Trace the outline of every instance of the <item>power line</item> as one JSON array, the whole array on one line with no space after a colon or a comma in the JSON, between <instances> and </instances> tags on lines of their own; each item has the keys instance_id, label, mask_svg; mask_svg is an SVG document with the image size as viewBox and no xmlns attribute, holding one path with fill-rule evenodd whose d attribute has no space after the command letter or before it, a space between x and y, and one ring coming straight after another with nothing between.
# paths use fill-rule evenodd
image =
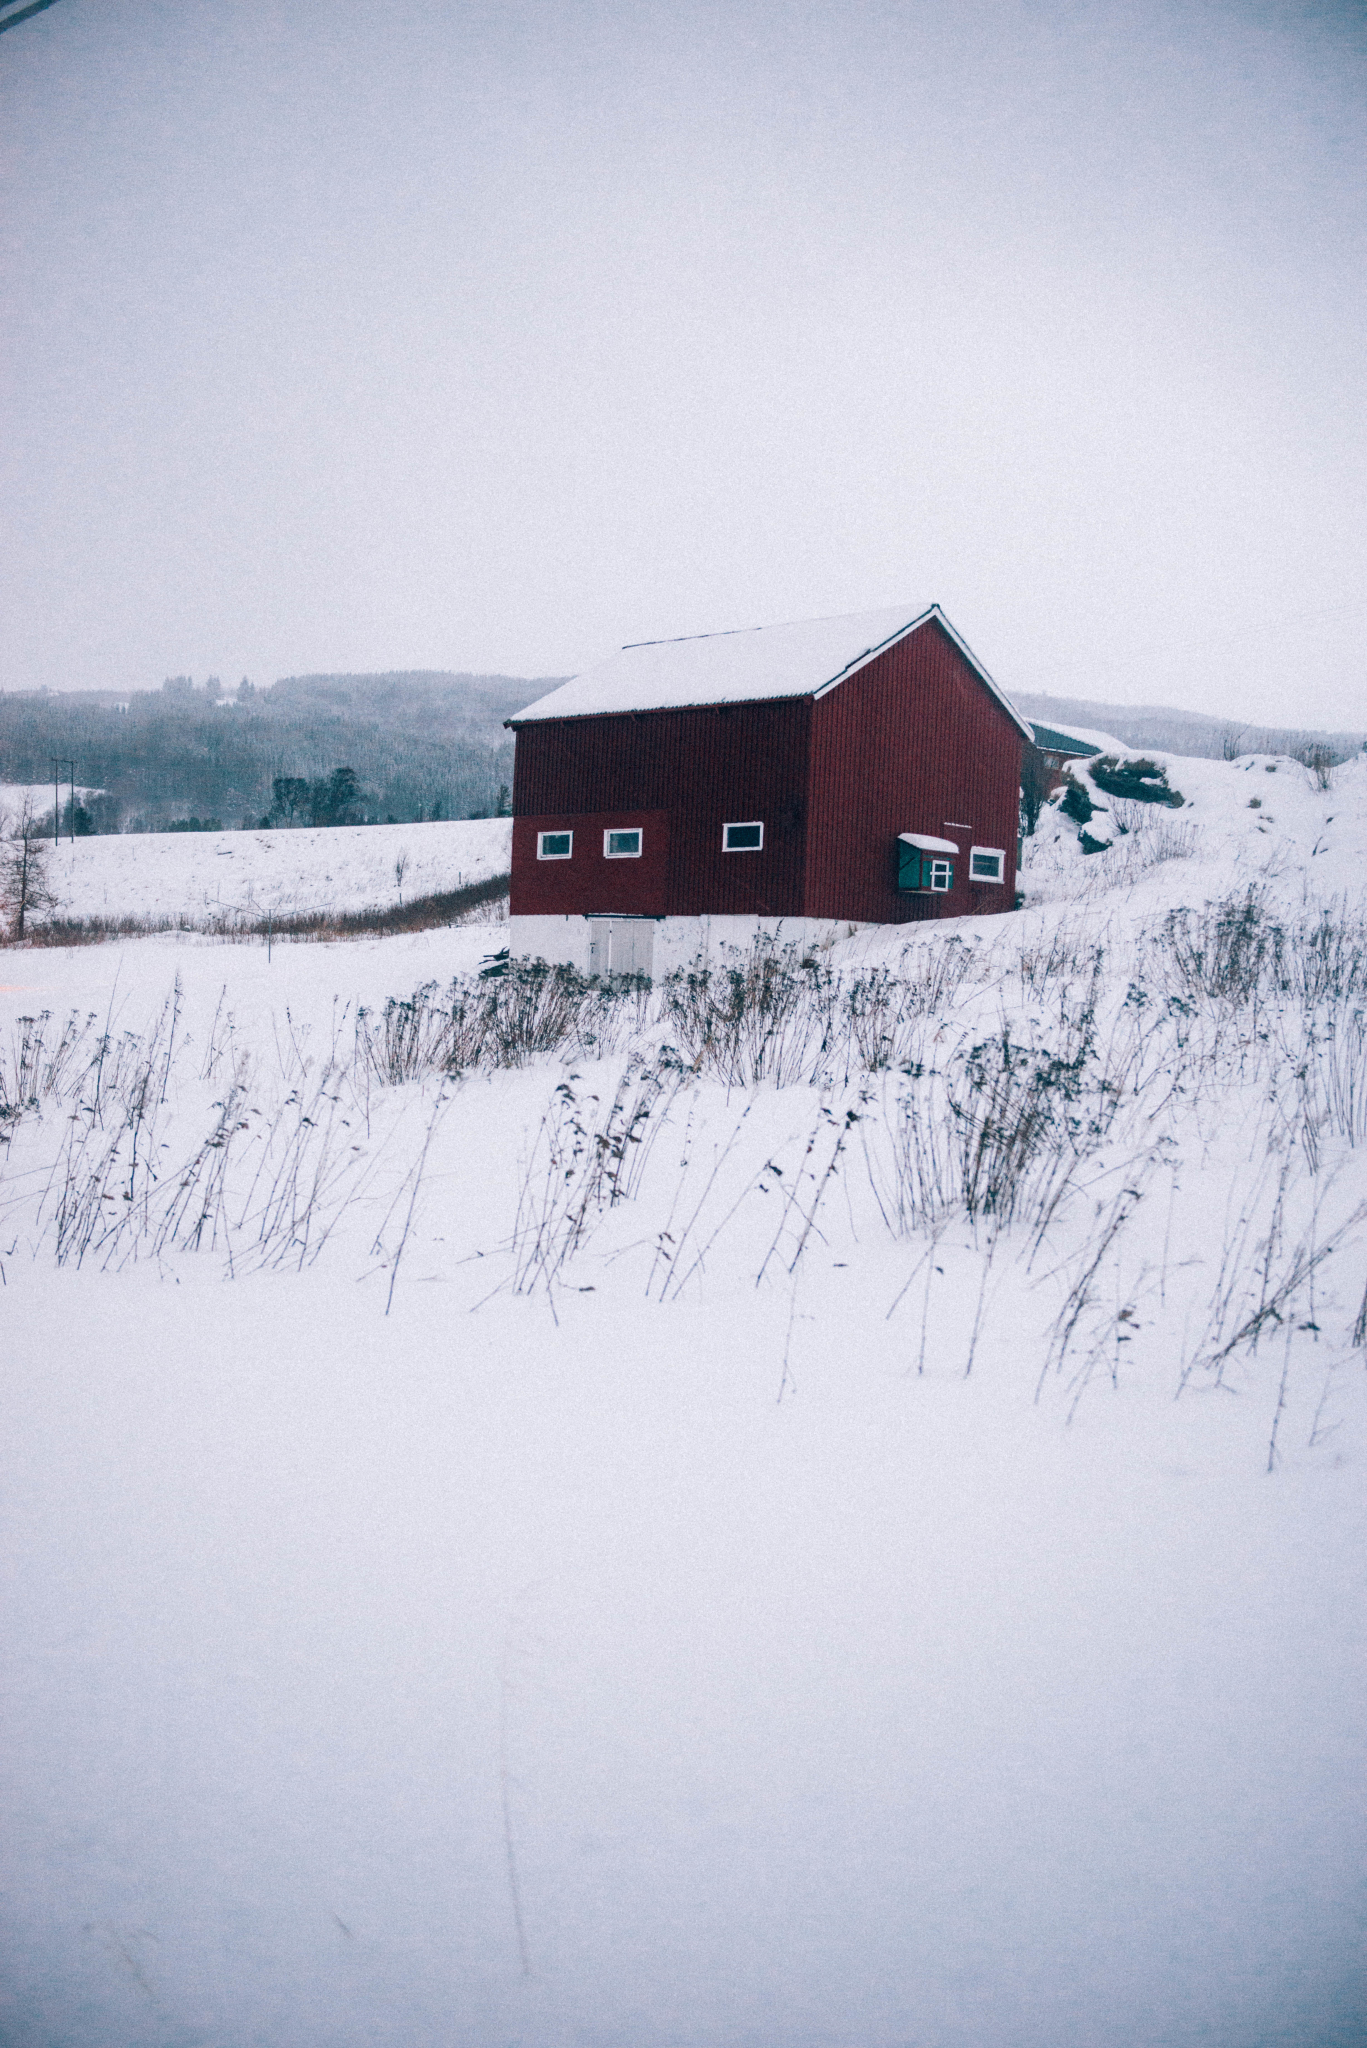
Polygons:
<instances>
[{"instance_id":1,"label":"power line","mask_svg":"<svg viewBox=\"0 0 1367 2048\"><path fill-rule=\"evenodd\" d=\"M13 12L0 18L0 34L16 25L20 22L54 4L54 0L29 0L29 4L24 5Z\"/></svg>"}]
</instances>

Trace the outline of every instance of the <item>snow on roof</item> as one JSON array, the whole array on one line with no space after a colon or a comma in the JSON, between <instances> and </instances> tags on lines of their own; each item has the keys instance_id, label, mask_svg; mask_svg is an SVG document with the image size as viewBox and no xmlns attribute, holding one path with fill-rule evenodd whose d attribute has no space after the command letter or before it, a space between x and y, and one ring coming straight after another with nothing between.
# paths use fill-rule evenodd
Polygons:
<instances>
[{"instance_id":1,"label":"snow on roof","mask_svg":"<svg viewBox=\"0 0 1367 2048\"><path fill-rule=\"evenodd\" d=\"M956 855L959 851L958 843L932 835L905 832L898 835L899 839L921 850L937 854Z\"/></svg>"},{"instance_id":2,"label":"snow on roof","mask_svg":"<svg viewBox=\"0 0 1367 2048\"><path fill-rule=\"evenodd\" d=\"M1063 753L1073 752L1080 756L1104 750L1080 734L1031 720L1031 725L1036 745L1045 750Z\"/></svg>"},{"instance_id":3,"label":"snow on roof","mask_svg":"<svg viewBox=\"0 0 1367 2048\"><path fill-rule=\"evenodd\" d=\"M508 722L513 728L533 721L822 694L914 629L934 619L945 631L1026 737L1032 737L1029 725L973 655L935 604L916 615L897 609L630 645L529 705Z\"/></svg>"},{"instance_id":4,"label":"snow on roof","mask_svg":"<svg viewBox=\"0 0 1367 2048\"><path fill-rule=\"evenodd\" d=\"M1083 750L1088 756L1100 753L1113 754L1123 758L1153 750L1138 749L1099 729L1073 726L1064 731L1035 724L1033 728L1038 746L1046 750L1063 751L1055 745L1055 739L1040 736L1050 733Z\"/></svg>"}]
</instances>

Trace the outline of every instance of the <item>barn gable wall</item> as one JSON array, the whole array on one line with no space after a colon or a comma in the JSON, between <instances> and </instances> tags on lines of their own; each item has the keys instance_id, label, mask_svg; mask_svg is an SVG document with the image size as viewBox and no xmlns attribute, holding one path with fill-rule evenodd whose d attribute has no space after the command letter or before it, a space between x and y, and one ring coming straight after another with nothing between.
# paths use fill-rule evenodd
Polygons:
<instances>
[{"instance_id":1,"label":"barn gable wall","mask_svg":"<svg viewBox=\"0 0 1367 2048\"><path fill-rule=\"evenodd\" d=\"M1014 904L1021 736L947 634L933 620L830 691L814 704L805 907L808 916L889 922L1007 910ZM953 892L937 899L898 893L894 851L899 832L917 831L953 839L960 847ZM968 847L973 843L1003 848L1007 857L1004 883L973 885L969 879Z\"/></svg>"},{"instance_id":2,"label":"barn gable wall","mask_svg":"<svg viewBox=\"0 0 1367 2048\"><path fill-rule=\"evenodd\" d=\"M537 862L535 832L570 825L577 816L595 833L607 822L631 823L641 813L668 813L668 861L662 908L670 916L716 914L793 916L801 913L806 837L805 800L812 701L796 699L712 708L662 711L537 722L518 729L514 781L515 842L511 908L515 915L586 912L629 907L601 901L602 861ZM722 851L722 824L763 819L766 843L759 853Z\"/></svg>"}]
</instances>

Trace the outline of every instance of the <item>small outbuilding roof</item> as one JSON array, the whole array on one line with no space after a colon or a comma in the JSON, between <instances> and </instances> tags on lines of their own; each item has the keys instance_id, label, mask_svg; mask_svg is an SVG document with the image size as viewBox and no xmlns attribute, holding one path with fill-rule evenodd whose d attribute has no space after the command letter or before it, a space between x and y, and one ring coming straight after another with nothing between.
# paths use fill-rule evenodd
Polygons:
<instances>
[{"instance_id":1,"label":"small outbuilding roof","mask_svg":"<svg viewBox=\"0 0 1367 2048\"><path fill-rule=\"evenodd\" d=\"M902 638L933 619L939 624L1027 739L1033 737L1030 726L953 629L936 604L913 616L897 609L630 645L539 699L507 721L514 728L530 722L626 712L703 706L824 694Z\"/></svg>"},{"instance_id":2,"label":"small outbuilding roof","mask_svg":"<svg viewBox=\"0 0 1367 2048\"><path fill-rule=\"evenodd\" d=\"M1037 721L1030 721L1035 743L1041 750L1085 758L1105 750L1102 744L1096 743L1086 736L1046 725Z\"/></svg>"}]
</instances>

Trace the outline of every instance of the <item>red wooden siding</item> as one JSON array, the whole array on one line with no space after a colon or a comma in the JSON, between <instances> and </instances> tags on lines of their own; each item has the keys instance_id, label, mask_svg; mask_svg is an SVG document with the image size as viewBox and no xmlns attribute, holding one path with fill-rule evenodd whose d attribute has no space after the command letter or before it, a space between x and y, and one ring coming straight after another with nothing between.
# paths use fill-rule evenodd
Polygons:
<instances>
[{"instance_id":1,"label":"red wooden siding","mask_svg":"<svg viewBox=\"0 0 1367 2048\"><path fill-rule=\"evenodd\" d=\"M1014 903L1021 734L947 636L933 620L814 704L805 911L810 916L888 922L1012 909ZM953 891L940 898L901 893L896 889L896 839L902 831L918 831L953 840L960 848ZM1001 848L1006 855L1004 883L972 885L968 873L970 844Z\"/></svg>"},{"instance_id":2,"label":"red wooden siding","mask_svg":"<svg viewBox=\"0 0 1367 2048\"><path fill-rule=\"evenodd\" d=\"M664 915L667 907L669 819L665 811L624 810L589 813L557 813L514 819L510 905L513 914L577 914L587 909L630 915ZM609 830L636 827L642 831L641 856L609 858L604 853L604 833ZM572 831L572 858L544 861L537 858L538 834L543 831Z\"/></svg>"},{"instance_id":3,"label":"red wooden siding","mask_svg":"<svg viewBox=\"0 0 1367 2048\"><path fill-rule=\"evenodd\" d=\"M537 862L535 831L581 827L583 806L593 804L595 825L637 822L638 813L668 813L668 860L661 907L666 914L801 915L806 835L806 794L812 701L803 698L702 709L674 710L533 723L517 731L514 779L513 915L633 909L619 894L618 871L641 863L580 860L580 836L571 862ZM726 853L722 845L723 824L757 819L766 825L762 851ZM604 884L611 885L615 900L603 900Z\"/></svg>"}]
</instances>

